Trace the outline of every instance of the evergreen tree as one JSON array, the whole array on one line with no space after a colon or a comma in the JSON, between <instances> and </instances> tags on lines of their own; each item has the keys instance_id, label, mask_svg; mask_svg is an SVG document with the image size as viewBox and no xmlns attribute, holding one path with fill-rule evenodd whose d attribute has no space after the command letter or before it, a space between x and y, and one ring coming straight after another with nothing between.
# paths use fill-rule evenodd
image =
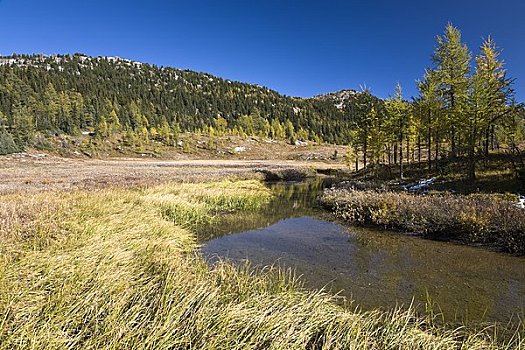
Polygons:
<instances>
[{"instance_id":1,"label":"evergreen tree","mask_svg":"<svg viewBox=\"0 0 525 350\"><path fill-rule=\"evenodd\" d=\"M468 144L468 178L473 181L476 177L475 170L475 161L476 149L480 139L484 139L488 154L488 136L492 125L498 121L498 119L504 116L513 93L510 88L511 82L506 76L506 71L503 67L503 62L498 59L499 53L490 36L481 46L480 53L476 58L476 68L470 95L468 119L468 127L466 130L466 136Z\"/></svg>"},{"instance_id":2,"label":"evergreen tree","mask_svg":"<svg viewBox=\"0 0 525 350\"><path fill-rule=\"evenodd\" d=\"M96 136L100 138L104 138L108 136L109 134L109 128L106 119L104 115L101 115L97 121L96 126L95 132Z\"/></svg>"},{"instance_id":3,"label":"evergreen tree","mask_svg":"<svg viewBox=\"0 0 525 350\"><path fill-rule=\"evenodd\" d=\"M11 134L1 127L0 128L0 155L4 155L14 153L19 151L19 147L15 144L14 140Z\"/></svg>"},{"instance_id":4,"label":"evergreen tree","mask_svg":"<svg viewBox=\"0 0 525 350\"><path fill-rule=\"evenodd\" d=\"M219 115L215 118L213 118L212 123L216 130L219 135L224 135L228 129L228 121L224 118L221 116Z\"/></svg>"},{"instance_id":5,"label":"evergreen tree","mask_svg":"<svg viewBox=\"0 0 525 350\"><path fill-rule=\"evenodd\" d=\"M118 116L115 110L113 108L109 114L108 121L108 131L109 133L113 133L121 130L121 124Z\"/></svg>"},{"instance_id":6,"label":"evergreen tree","mask_svg":"<svg viewBox=\"0 0 525 350\"><path fill-rule=\"evenodd\" d=\"M271 127L273 131L273 133L272 137L276 139L282 139L286 138L286 133L285 129L278 119L273 119L271 123Z\"/></svg>"},{"instance_id":7,"label":"evergreen tree","mask_svg":"<svg viewBox=\"0 0 525 350\"><path fill-rule=\"evenodd\" d=\"M417 84L420 94L419 102L421 123L422 128L426 129L426 137L427 155L428 169L431 170L432 166L432 139L436 141L435 155L437 160L439 149L440 131L444 126L440 117L442 108L442 101L439 86L438 76L436 72L432 70L427 70L422 81L419 81Z\"/></svg>"},{"instance_id":8,"label":"evergreen tree","mask_svg":"<svg viewBox=\"0 0 525 350\"><path fill-rule=\"evenodd\" d=\"M352 132L348 134L351 135L351 144L356 153L361 152L364 167L368 166L369 154L371 153L373 161L378 161L381 156L381 145L385 138L383 127L385 116L385 109L384 102L378 98L372 95L369 89L365 89L356 96L352 103L346 106L345 110L348 115ZM336 141L341 141L336 137ZM358 164L356 160L356 169Z\"/></svg>"},{"instance_id":9,"label":"evergreen tree","mask_svg":"<svg viewBox=\"0 0 525 350\"><path fill-rule=\"evenodd\" d=\"M284 130L287 138L291 140L293 139L295 141L296 136L294 124L289 120L287 119L285 122ZM294 143L296 142L292 142L290 143Z\"/></svg>"},{"instance_id":10,"label":"evergreen tree","mask_svg":"<svg viewBox=\"0 0 525 350\"><path fill-rule=\"evenodd\" d=\"M458 153L457 144L457 134L458 130L465 126L465 119L467 111L467 105L471 54L465 44L461 42L461 34L459 30L450 23L447 26L443 35L437 37L437 46L433 56L433 60L437 77L441 91L447 120L447 124L450 134L451 156L454 160Z\"/></svg>"},{"instance_id":11,"label":"evergreen tree","mask_svg":"<svg viewBox=\"0 0 525 350\"><path fill-rule=\"evenodd\" d=\"M404 149L403 147L404 141L408 139L407 137L411 124L410 106L407 101L403 100L402 89L400 84L396 84L394 97L386 102L386 109L388 113L390 132L392 133L395 144L394 150L398 150L399 154L399 164L400 178L403 178L404 174L403 167L404 160L403 153Z\"/></svg>"},{"instance_id":12,"label":"evergreen tree","mask_svg":"<svg viewBox=\"0 0 525 350\"><path fill-rule=\"evenodd\" d=\"M34 132L34 118L31 110L27 106L23 106L19 104L14 107L11 125L11 134L18 148L23 149L32 139Z\"/></svg>"}]
</instances>

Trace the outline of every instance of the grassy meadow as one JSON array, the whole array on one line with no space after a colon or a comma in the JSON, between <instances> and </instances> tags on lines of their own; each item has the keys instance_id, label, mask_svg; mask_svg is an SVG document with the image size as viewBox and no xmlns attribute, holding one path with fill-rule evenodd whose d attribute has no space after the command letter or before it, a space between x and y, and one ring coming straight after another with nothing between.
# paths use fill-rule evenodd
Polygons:
<instances>
[{"instance_id":1,"label":"grassy meadow","mask_svg":"<svg viewBox=\"0 0 525 350\"><path fill-rule=\"evenodd\" d=\"M201 223L213 224L218 216L233 212L252 211L262 207L271 199L272 193L258 180L221 180L201 183L176 183L130 188L118 188L63 191L57 190L0 195L0 349L355 349L500 349L524 347L523 329L504 341L494 326L475 332L464 328L450 329L433 322L430 316L418 316L411 310L361 312L337 306L332 297L321 292L305 291L291 272L270 268L253 269L248 266L236 267L224 261L210 268L196 251L198 247L194 231Z\"/></svg>"}]
</instances>

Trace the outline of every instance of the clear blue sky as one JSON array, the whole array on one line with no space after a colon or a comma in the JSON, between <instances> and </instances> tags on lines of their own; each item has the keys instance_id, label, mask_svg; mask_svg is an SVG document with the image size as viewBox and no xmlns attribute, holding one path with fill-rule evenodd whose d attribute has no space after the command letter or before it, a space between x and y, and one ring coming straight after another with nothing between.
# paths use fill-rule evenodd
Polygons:
<instances>
[{"instance_id":1,"label":"clear blue sky","mask_svg":"<svg viewBox=\"0 0 525 350\"><path fill-rule=\"evenodd\" d=\"M460 28L469 47L476 52L483 38L490 34L501 48L511 77L516 78L515 87L519 101L525 101L525 0L496 1L478 0L405 1L265 0L254 1L208 0L164 1L156 0L138 1L126 0L0 0L0 53L85 53L91 55L115 55L154 64L207 72L226 78L264 85L288 95L305 97L346 88L357 89L365 83L379 97L389 97L397 81L401 83L407 98L417 94L414 81L421 76L430 62L436 35L441 33L449 20Z\"/></svg>"}]
</instances>

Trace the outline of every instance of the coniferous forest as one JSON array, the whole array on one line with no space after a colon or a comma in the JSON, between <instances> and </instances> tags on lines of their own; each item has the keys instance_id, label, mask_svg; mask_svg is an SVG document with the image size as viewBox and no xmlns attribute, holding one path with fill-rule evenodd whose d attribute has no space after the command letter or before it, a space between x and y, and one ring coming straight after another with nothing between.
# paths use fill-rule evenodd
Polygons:
<instances>
[{"instance_id":1,"label":"coniferous forest","mask_svg":"<svg viewBox=\"0 0 525 350\"><path fill-rule=\"evenodd\" d=\"M120 132L130 143L153 138L174 146L180 131L197 132L228 133L244 136L255 135L274 139L303 140L352 145L353 152L347 155L349 163L366 167L373 164L397 164L402 178L404 164L412 162L426 163L428 168L438 167L443 160L466 159L468 177L474 180L477 161L495 150L507 153L517 173L522 172L523 164L520 145L524 136L524 107L514 99L513 80L507 75L504 63L499 56L501 51L491 37L483 41L475 54L462 42L460 30L449 24L437 39L428 67L417 82L419 96L411 98L404 97L399 83L393 90L391 99L379 99L367 88L358 92L351 90L309 98L288 97L265 87L227 80L203 73L145 64L114 57L89 57L81 54L48 56L42 55L14 55L0 58L0 153L11 153L30 145L35 135L78 134L87 131L101 138Z\"/></svg>"},{"instance_id":2,"label":"coniferous forest","mask_svg":"<svg viewBox=\"0 0 525 350\"><path fill-rule=\"evenodd\" d=\"M234 129L243 134L280 138L298 135L306 139L320 138L325 141L335 143L344 143L349 141L348 127L342 127L344 114L328 102L321 99L305 99L286 97L264 87L226 80L206 74L169 68L162 68L118 58L93 58L77 54L63 56L15 55L1 59L0 73L2 122L19 146L27 143L34 132L75 134L85 130L94 130L102 136L110 132L127 131L135 133L168 132L175 130L195 132L210 126L219 129Z\"/></svg>"}]
</instances>

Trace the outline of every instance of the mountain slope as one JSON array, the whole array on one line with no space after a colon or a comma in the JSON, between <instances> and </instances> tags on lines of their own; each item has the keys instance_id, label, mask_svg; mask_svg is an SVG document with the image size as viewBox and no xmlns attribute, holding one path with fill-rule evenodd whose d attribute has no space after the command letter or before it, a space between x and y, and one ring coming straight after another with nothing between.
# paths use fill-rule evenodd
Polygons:
<instances>
[{"instance_id":1,"label":"mountain slope","mask_svg":"<svg viewBox=\"0 0 525 350\"><path fill-rule=\"evenodd\" d=\"M111 127L134 131L142 129L159 129L166 125L186 131L202 130L210 126L227 128L248 134L305 138L318 139L333 143L347 143L349 138L347 118L343 112L341 99L315 97L308 99L287 97L265 87L223 79L209 74L145 64L116 57L91 57L79 54L50 56L40 55L14 55L0 58L0 123L10 130L19 143L28 141L24 133L34 131L71 134L89 130ZM218 116L224 118L218 123Z\"/></svg>"}]
</instances>

